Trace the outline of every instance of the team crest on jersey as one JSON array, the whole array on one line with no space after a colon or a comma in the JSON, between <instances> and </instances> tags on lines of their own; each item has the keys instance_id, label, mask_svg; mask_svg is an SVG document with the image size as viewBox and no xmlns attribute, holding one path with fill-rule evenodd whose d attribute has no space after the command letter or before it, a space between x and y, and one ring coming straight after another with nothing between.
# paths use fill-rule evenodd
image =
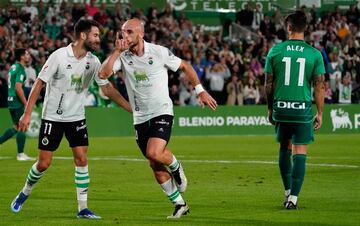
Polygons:
<instances>
[{"instance_id":1,"label":"team crest on jersey","mask_svg":"<svg viewBox=\"0 0 360 226\"><path fill-rule=\"evenodd\" d=\"M134 74L134 76L137 83L147 81L149 81L149 78L148 77L144 71L136 71L135 69Z\"/></svg>"},{"instance_id":2,"label":"team crest on jersey","mask_svg":"<svg viewBox=\"0 0 360 226\"><path fill-rule=\"evenodd\" d=\"M66 68L67 69L72 69L72 67L69 63Z\"/></svg>"},{"instance_id":3,"label":"team crest on jersey","mask_svg":"<svg viewBox=\"0 0 360 226\"><path fill-rule=\"evenodd\" d=\"M86 62L86 67L84 67L88 70L90 67L90 62Z\"/></svg>"},{"instance_id":4,"label":"team crest on jersey","mask_svg":"<svg viewBox=\"0 0 360 226\"><path fill-rule=\"evenodd\" d=\"M151 66L153 63L153 58L151 57L150 56L148 62Z\"/></svg>"},{"instance_id":5,"label":"team crest on jersey","mask_svg":"<svg viewBox=\"0 0 360 226\"><path fill-rule=\"evenodd\" d=\"M82 77L81 75L73 74L71 76L71 86L75 86L75 89L76 93L81 93L83 89L82 84Z\"/></svg>"},{"instance_id":6,"label":"team crest on jersey","mask_svg":"<svg viewBox=\"0 0 360 226\"><path fill-rule=\"evenodd\" d=\"M128 65L133 65L133 61L129 61Z\"/></svg>"},{"instance_id":7,"label":"team crest on jersey","mask_svg":"<svg viewBox=\"0 0 360 226\"><path fill-rule=\"evenodd\" d=\"M49 141L47 137L44 137L41 142L42 144L46 146L47 145L49 144Z\"/></svg>"}]
</instances>

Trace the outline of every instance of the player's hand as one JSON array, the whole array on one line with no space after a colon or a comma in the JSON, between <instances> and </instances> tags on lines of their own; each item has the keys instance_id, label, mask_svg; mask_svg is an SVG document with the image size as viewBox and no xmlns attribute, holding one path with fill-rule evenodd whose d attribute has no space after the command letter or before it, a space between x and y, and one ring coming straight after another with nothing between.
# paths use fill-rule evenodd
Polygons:
<instances>
[{"instance_id":1,"label":"player's hand","mask_svg":"<svg viewBox=\"0 0 360 226\"><path fill-rule=\"evenodd\" d=\"M119 51L120 53L128 49L129 47L128 42L124 39L119 39L119 32L116 33L115 46L115 51Z\"/></svg>"},{"instance_id":2,"label":"player's hand","mask_svg":"<svg viewBox=\"0 0 360 226\"><path fill-rule=\"evenodd\" d=\"M314 122L313 123L314 129L315 131L321 128L322 124L322 116L321 114L317 114L314 118Z\"/></svg>"},{"instance_id":3,"label":"player's hand","mask_svg":"<svg viewBox=\"0 0 360 226\"><path fill-rule=\"evenodd\" d=\"M272 118L272 109L268 109L268 121L273 125L275 125L275 123L273 119Z\"/></svg>"},{"instance_id":4,"label":"player's hand","mask_svg":"<svg viewBox=\"0 0 360 226\"><path fill-rule=\"evenodd\" d=\"M23 132L27 131L28 128L31 120L31 117L28 115L23 114L20 119L19 121L18 128L19 131Z\"/></svg>"},{"instance_id":5,"label":"player's hand","mask_svg":"<svg viewBox=\"0 0 360 226\"><path fill-rule=\"evenodd\" d=\"M216 110L217 106L217 102L205 91L204 91L200 93L199 94L199 103L201 107L205 107L203 106L208 105L212 110Z\"/></svg>"}]
</instances>

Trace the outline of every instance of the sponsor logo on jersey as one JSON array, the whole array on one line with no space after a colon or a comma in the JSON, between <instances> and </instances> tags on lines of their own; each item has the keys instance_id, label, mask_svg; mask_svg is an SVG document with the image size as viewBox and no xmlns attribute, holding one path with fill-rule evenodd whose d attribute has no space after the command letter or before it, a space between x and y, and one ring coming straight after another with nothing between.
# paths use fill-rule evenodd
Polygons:
<instances>
[{"instance_id":1,"label":"sponsor logo on jersey","mask_svg":"<svg viewBox=\"0 0 360 226\"><path fill-rule=\"evenodd\" d=\"M49 144L49 141L47 137L44 137L41 142L42 144L46 146L47 145Z\"/></svg>"},{"instance_id":2,"label":"sponsor logo on jersey","mask_svg":"<svg viewBox=\"0 0 360 226\"><path fill-rule=\"evenodd\" d=\"M45 65L42 70L43 72L47 72L46 71L49 66L47 65Z\"/></svg>"},{"instance_id":3,"label":"sponsor logo on jersey","mask_svg":"<svg viewBox=\"0 0 360 226\"><path fill-rule=\"evenodd\" d=\"M71 86L75 86L75 92L77 93L81 93L83 91L82 82L82 77L81 75L73 74L71 76Z\"/></svg>"},{"instance_id":4,"label":"sponsor logo on jersey","mask_svg":"<svg viewBox=\"0 0 360 226\"><path fill-rule=\"evenodd\" d=\"M136 82L136 83L149 81L149 79L145 72L141 71L136 71L135 69L134 74L134 75Z\"/></svg>"},{"instance_id":5,"label":"sponsor logo on jersey","mask_svg":"<svg viewBox=\"0 0 360 226\"><path fill-rule=\"evenodd\" d=\"M295 110L305 109L305 102L298 102L282 101L278 101L277 103L277 107L281 109L297 109Z\"/></svg>"},{"instance_id":6,"label":"sponsor logo on jersey","mask_svg":"<svg viewBox=\"0 0 360 226\"><path fill-rule=\"evenodd\" d=\"M64 98L64 93L62 93L60 99L59 103L58 104L58 108L56 112L58 115L64 114L63 113L62 106Z\"/></svg>"},{"instance_id":7,"label":"sponsor logo on jersey","mask_svg":"<svg viewBox=\"0 0 360 226\"><path fill-rule=\"evenodd\" d=\"M352 123L350 120L348 112L346 112L342 109L340 108L338 109L332 109L330 112L331 119L333 128L333 132L338 129L347 128L352 129L353 127Z\"/></svg>"}]
</instances>

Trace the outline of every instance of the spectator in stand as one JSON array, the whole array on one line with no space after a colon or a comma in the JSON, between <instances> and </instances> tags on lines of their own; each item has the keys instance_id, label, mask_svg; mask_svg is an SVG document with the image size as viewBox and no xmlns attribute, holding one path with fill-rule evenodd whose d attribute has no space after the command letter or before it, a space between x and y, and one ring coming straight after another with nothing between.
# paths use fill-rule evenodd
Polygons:
<instances>
[{"instance_id":1,"label":"spectator in stand","mask_svg":"<svg viewBox=\"0 0 360 226\"><path fill-rule=\"evenodd\" d=\"M259 100L260 100L259 91L258 87L253 79L249 77L249 78L245 84L244 89L244 104L247 105L251 105L258 104Z\"/></svg>"},{"instance_id":2,"label":"spectator in stand","mask_svg":"<svg viewBox=\"0 0 360 226\"><path fill-rule=\"evenodd\" d=\"M205 78L205 66L201 64L201 56L197 56L196 58L195 56L195 60L193 64L192 65L194 69L197 74L200 81L203 81Z\"/></svg>"},{"instance_id":3,"label":"spectator in stand","mask_svg":"<svg viewBox=\"0 0 360 226\"><path fill-rule=\"evenodd\" d=\"M99 9L96 5L95 7L96 0L90 0L90 3L85 5L85 9L86 9L88 15L92 18L93 18L95 14L99 12Z\"/></svg>"},{"instance_id":4,"label":"spectator in stand","mask_svg":"<svg viewBox=\"0 0 360 226\"><path fill-rule=\"evenodd\" d=\"M231 81L227 84L226 90L228 95L227 100L227 105L243 105L243 85L242 83L234 73L231 77Z\"/></svg>"},{"instance_id":5,"label":"spectator in stand","mask_svg":"<svg viewBox=\"0 0 360 226\"><path fill-rule=\"evenodd\" d=\"M350 104L351 102L352 87L350 75L348 74L347 74L342 78L342 82L340 82L338 83L339 91L339 103L342 104Z\"/></svg>"},{"instance_id":6,"label":"spectator in stand","mask_svg":"<svg viewBox=\"0 0 360 226\"><path fill-rule=\"evenodd\" d=\"M330 86L329 81L326 81L325 84L325 103L328 104L332 104L333 102L333 93Z\"/></svg>"}]
</instances>

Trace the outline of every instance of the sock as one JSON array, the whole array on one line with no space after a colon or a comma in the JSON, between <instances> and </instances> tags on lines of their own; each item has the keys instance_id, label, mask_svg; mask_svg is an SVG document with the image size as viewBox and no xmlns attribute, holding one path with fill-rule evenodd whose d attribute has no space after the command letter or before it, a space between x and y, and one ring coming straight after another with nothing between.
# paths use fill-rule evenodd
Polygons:
<instances>
[{"instance_id":1,"label":"sock","mask_svg":"<svg viewBox=\"0 0 360 226\"><path fill-rule=\"evenodd\" d=\"M292 195L290 195L288 199L288 201L290 201L294 204L296 205L297 203L297 198L299 197Z\"/></svg>"},{"instance_id":2,"label":"sock","mask_svg":"<svg viewBox=\"0 0 360 226\"><path fill-rule=\"evenodd\" d=\"M33 164L33 165L29 171L26 182L22 190L23 193L28 196L31 192L33 188L34 185L40 180L44 173L45 172L39 172L37 168L37 162Z\"/></svg>"},{"instance_id":3,"label":"sock","mask_svg":"<svg viewBox=\"0 0 360 226\"><path fill-rule=\"evenodd\" d=\"M298 196L299 193L301 189L302 184L304 179L305 171L306 155L302 154L297 154L293 156L293 166L292 175L291 192L291 196Z\"/></svg>"},{"instance_id":4,"label":"sock","mask_svg":"<svg viewBox=\"0 0 360 226\"><path fill-rule=\"evenodd\" d=\"M4 143L6 141L16 134L17 132L18 131L14 128L7 128L9 129L5 130L4 134L1 136L0 137L0 144Z\"/></svg>"},{"instance_id":5,"label":"sock","mask_svg":"<svg viewBox=\"0 0 360 226\"><path fill-rule=\"evenodd\" d=\"M169 166L171 172L172 172L176 171L179 167L180 165L178 161L174 155L173 154L173 159L171 164Z\"/></svg>"},{"instance_id":6,"label":"sock","mask_svg":"<svg viewBox=\"0 0 360 226\"><path fill-rule=\"evenodd\" d=\"M87 165L83 167L76 166L75 169L75 181L77 193L78 209L79 212L84 209L87 208L87 197L89 184L90 180L88 171L88 167Z\"/></svg>"},{"instance_id":7,"label":"sock","mask_svg":"<svg viewBox=\"0 0 360 226\"><path fill-rule=\"evenodd\" d=\"M285 190L285 196L290 196L291 190L289 189L287 190Z\"/></svg>"},{"instance_id":8,"label":"sock","mask_svg":"<svg viewBox=\"0 0 360 226\"><path fill-rule=\"evenodd\" d=\"M169 180L159 185L161 186L163 190L166 194L171 202L176 205L181 205L185 204L185 202L182 197L176 186L173 182L171 178Z\"/></svg>"},{"instance_id":9,"label":"sock","mask_svg":"<svg viewBox=\"0 0 360 226\"><path fill-rule=\"evenodd\" d=\"M18 132L16 138L17 147L18 153L19 154L24 152L24 148L25 144L26 136L24 132Z\"/></svg>"},{"instance_id":10,"label":"sock","mask_svg":"<svg viewBox=\"0 0 360 226\"><path fill-rule=\"evenodd\" d=\"M291 175L292 167L291 156L292 154L291 149L280 149L279 152L279 164L280 172L285 190L289 190L291 187Z\"/></svg>"}]
</instances>

